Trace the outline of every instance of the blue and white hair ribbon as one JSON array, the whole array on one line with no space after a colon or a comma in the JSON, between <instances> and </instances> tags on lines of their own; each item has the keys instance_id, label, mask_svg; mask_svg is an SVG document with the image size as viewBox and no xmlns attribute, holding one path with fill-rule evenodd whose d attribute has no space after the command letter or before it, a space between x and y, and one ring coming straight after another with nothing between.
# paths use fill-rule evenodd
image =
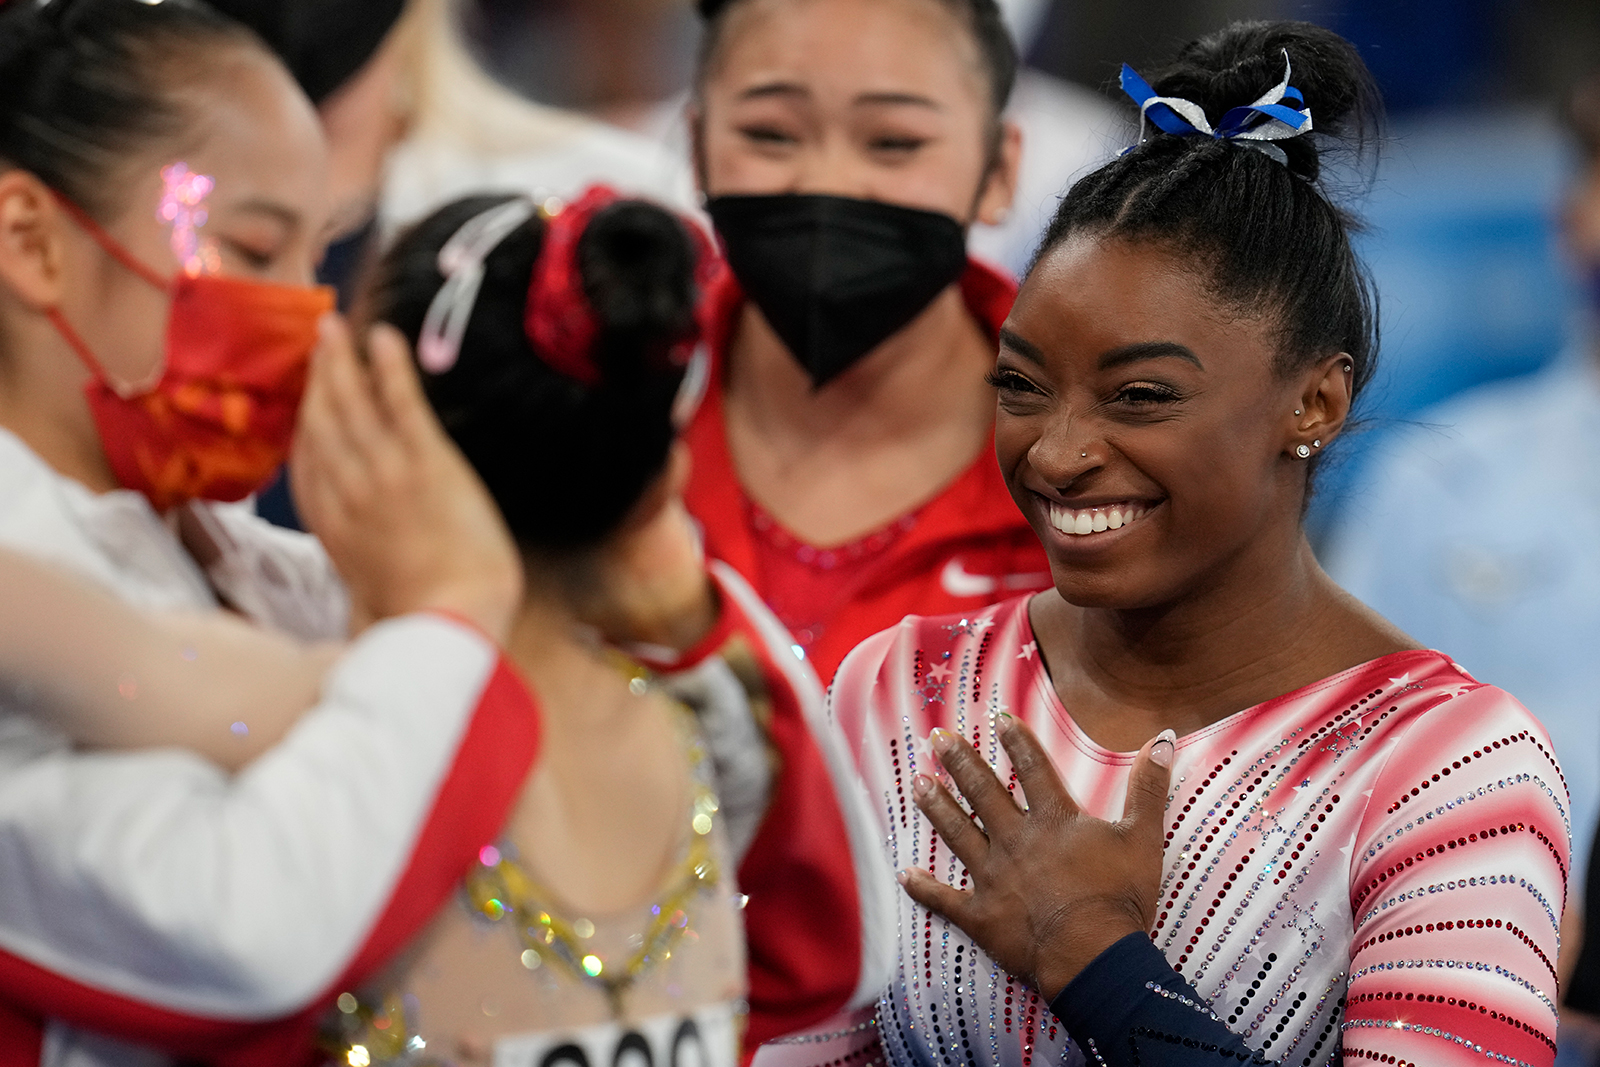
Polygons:
<instances>
[{"instance_id":1,"label":"blue and white hair ribbon","mask_svg":"<svg viewBox=\"0 0 1600 1067\"><path fill-rule=\"evenodd\" d=\"M1144 141L1144 125L1147 120L1165 133L1181 136L1204 136L1236 142L1263 152L1281 163L1287 163L1286 153L1270 142L1298 136L1313 130L1312 118L1300 92L1289 84L1291 72L1288 52L1284 50L1285 74L1277 85L1252 103L1229 110L1214 129L1201 106L1184 98L1159 96L1151 86L1127 64L1123 65L1120 79L1122 90L1140 106L1141 119L1139 143Z\"/></svg>"}]
</instances>

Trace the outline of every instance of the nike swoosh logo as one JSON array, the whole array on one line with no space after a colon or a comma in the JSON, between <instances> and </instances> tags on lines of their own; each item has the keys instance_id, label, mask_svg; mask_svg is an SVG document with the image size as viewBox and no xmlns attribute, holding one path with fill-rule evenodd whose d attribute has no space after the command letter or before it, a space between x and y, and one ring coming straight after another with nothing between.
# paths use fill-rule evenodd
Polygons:
<instances>
[{"instance_id":1,"label":"nike swoosh logo","mask_svg":"<svg viewBox=\"0 0 1600 1067\"><path fill-rule=\"evenodd\" d=\"M990 596L1000 590L1019 590L1037 587L1051 583L1051 575L1047 572L1015 574L1001 576L976 574L967 571L959 558L951 558L945 565L940 574L941 586L946 593L954 597L973 597Z\"/></svg>"}]
</instances>

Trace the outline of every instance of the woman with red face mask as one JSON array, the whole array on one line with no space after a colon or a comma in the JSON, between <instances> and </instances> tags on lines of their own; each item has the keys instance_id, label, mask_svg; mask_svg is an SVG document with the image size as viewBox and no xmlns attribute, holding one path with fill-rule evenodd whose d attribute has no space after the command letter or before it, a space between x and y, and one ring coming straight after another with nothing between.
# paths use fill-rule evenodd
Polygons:
<instances>
[{"instance_id":1,"label":"woman with red face mask","mask_svg":"<svg viewBox=\"0 0 1600 1067\"><path fill-rule=\"evenodd\" d=\"M632 1048L661 1062L686 1054L733 1067L743 1034L776 1033L848 994L816 985L819 956L845 971L864 914L884 914L891 899L845 753L824 724L820 686L750 589L725 564L706 569L680 495L687 460L675 432L693 410L697 289L721 269L695 228L654 207L597 189L573 205L487 195L448 205L407 234L383 258L365 306L414 341L428 399L493 496L526 559L527 586L508 645L510 659L543 697L542 753L510 817L463 879L462 906L446 906L385 974L342 991L330 1035L336 1059L402 1063L441 1048L465 1064L508 1055L536 1061L576 1049L595 1063ZM230 768L248 767L293 727L336 649L306 646L222 617L164 612L146 616L0 550L0 678L35 688L34 717L97 749L179 745ZM773 783L762 728L784 739L787 770L811 788ZM129 720L119 689L136 678L145 715ZM827 947L807 934L817 913L829 916ZM92 654L61 637L70 630L91 642ZM747 980L743 950L747 929L752 960ZM314 425L320 394L307 402Z\"/></svg>"},{"instance_id":2,"label":"woman with red face mask","mask_svg":"<svg viewBox=\"0 0 1600 1067\"><path fill-rule=\"evenodd\" d=\"M403 348L375 346L370 377L336 326L321 323L329 298L307 286L323 239L325 150L314 112L281 66L252 36L189 0L29 0L0 6L0 457L0 545L71 570L131 606L217 614L225 608L303 641L345 638L350 617L361 620L354 642L335 656L295 734L236 778L185 753L85 754L29 709L44 690L8 690L0 701L0 1061L85 1064L197 1059L284 1064L302 1058L323 1000L370 970L416 931L504 820L538 746L538 713L500 654L521 585L520 563L489 500L406 382ZM321 337L302 427L304 496L350 593L316 542L271 531L238 505L282 462ZM116 682L128 717L144 709L140 676ZM329 455L347 456L360 476L330 473ZM183 642L175 651L179 669L206 650Z\"/></svg>"},{"instance_id":3,"label":"woman with red face mask","mask_svg":"<svg viewBox=\"0 0 1600 1067\"><path fill-rule=\"evenodd\" d=\"M976 222L999 222L1009 211L1021 149L1020 134L1000 117L1016 75L1016 51L993 0L725 0L700 4L708 25L690 112L700 187L733 273L712 297L714 366L704 407L688 435L696 466L687 500L706 532L708 552L735 565L770 603L826 682L854 644L907 614L971 610L1049 583L1047 561L1005 491L991 450L995 392L983 380L1016 289L1009 277L966 257L966 230Z\"/></svg>"}]
</instances>

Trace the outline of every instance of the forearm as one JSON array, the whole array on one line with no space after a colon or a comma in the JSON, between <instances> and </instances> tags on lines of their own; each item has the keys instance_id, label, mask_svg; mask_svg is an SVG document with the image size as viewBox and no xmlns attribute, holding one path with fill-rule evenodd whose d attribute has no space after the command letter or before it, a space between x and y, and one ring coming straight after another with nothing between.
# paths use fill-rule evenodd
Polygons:
<instances>
[{"instance_id":1,"label":"forearm","mask_svg":"<svg viewBox=\"0 0 1600 1067\"><path fill-rule=\"evenodd\" d=\"M529 772L539 727L531 700L490 643L458 623L416 615L377 626L359 641L334 671L325 697L279 746L234 779L183 753L84 755L42 748L16 729L0 737L6 768L0 775L0 1002L88 1027L167 1047L212 1024L251 1024L303 1010L378 966L419 930L445 900L483 842L494 838Z\"/></svg>"},{"instance_id":2,"label":"forearm","mask_svg":"<svg viewBox=\"0 0 1600 1067\"><path fill-rule=\"evenodd\" d=\"M1119 940L1093 960L1053 1001L1050 1008L1092 1062L1117 1067L1200 1067L1228 1063L1271 1064L1225 1026L1195 990L1171 966L1145 933L1134 933Z\"/></svg>"},{"instance_id":3,"label":"forearm","mask_svg":"<svg viewBox=\"0 0 1600 1067\"><path fill-rule=\"evenodd\" d=\"M33 694L29 712L89 748L182 747L235 770L271 747L318 698L324 676L339 654L337 645L311 646L219 612L210 615L143 612L76 576L18 554L0 551L0 675L13 687Z\"/></svg>"}]
</instances>

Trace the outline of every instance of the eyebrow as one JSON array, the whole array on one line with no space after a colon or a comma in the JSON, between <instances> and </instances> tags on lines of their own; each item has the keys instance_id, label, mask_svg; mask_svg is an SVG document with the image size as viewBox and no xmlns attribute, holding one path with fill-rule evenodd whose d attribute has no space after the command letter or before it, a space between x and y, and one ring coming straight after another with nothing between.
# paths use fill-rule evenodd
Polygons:
<instances>
[{"instance_id":1,"label":"eyebrow","mask_svg":"<svg viewBox=\"0 0 1600 1067\"><path fill-rule=\"evenodd\" d=\"M1202 370L1204 366L1197 356L1188 347L1176 342L1164 341L1153 341L1136 343L1115 348L1103 354L1098 361L1098 369L1105 370L1141 361L1166 358L1180 359ZM1044 353L1039 347L1008 328L1002 327L998 334L1001 346L1010 350L1034 363L1043 365L1045 361Z\"/></svg>"},{"instance_id":2,"label":"eyebrow","mask_svg":"<svg viewBox=\"0 0 1600 1067\"><path fill-rule=\"evenodd\" d=\"M1202 370L1204 365L1191 349L1179 343L1170 341L1152 341L1132 344L1119 347L1102 354L1098 362L1099 370L1106 370L1141 361L1170 358L1185 361Z\"/></svg>"},{"instance_id":3,"label":"eyebrow","mask_svg":"<svg viewBox=\"0 0 1600 1067\"><path fill-rule=\"evenodd\" d=\"M896 91L878 91L858 94L851 102L856 106L914 106L936 111L943 111L943 106L935 100L917 93ZM739 100L750 100L777 97L808 97L812 95L810 89L800 83L781 81L756 84L739 93Z\"/></svg>"},{"instance_id":4,"label":"eyebrow","mask_svg":"<svg viewBox=\"0 0 1600 1067\"><path fill-rule=\"evenodd\" d=\"M755 85L743 90L739 95L739 99L744 100L758 99L777 96L809 96L811 92L804 86L796 83L778 81Z\"/></svg>"},{"instance_id":5,"label":"eyebrow","mask_svg":"<svg viewBox=\"0 0 1600 1067\"><path fill-rule=\"evenodd\" d=\"M1045 364L1042 350L1031 342L1021 337L1008 328L1002 327L999 332L999 341L1002 348L1009 349L1032 362L1041 365Z\"/></svg>"},{"instance_id":6,"label":"eyebrow","mask_svg":"<svg viewBox=\"0 0 1600 1067\"><path fill-rule=\"evenodd\" d=\"M881 91L858 94L852 102L856 105L907 105L921 107L937 111L943 110L943 106L931 98L910 92Z\"/></svg>"}]
</instances>

